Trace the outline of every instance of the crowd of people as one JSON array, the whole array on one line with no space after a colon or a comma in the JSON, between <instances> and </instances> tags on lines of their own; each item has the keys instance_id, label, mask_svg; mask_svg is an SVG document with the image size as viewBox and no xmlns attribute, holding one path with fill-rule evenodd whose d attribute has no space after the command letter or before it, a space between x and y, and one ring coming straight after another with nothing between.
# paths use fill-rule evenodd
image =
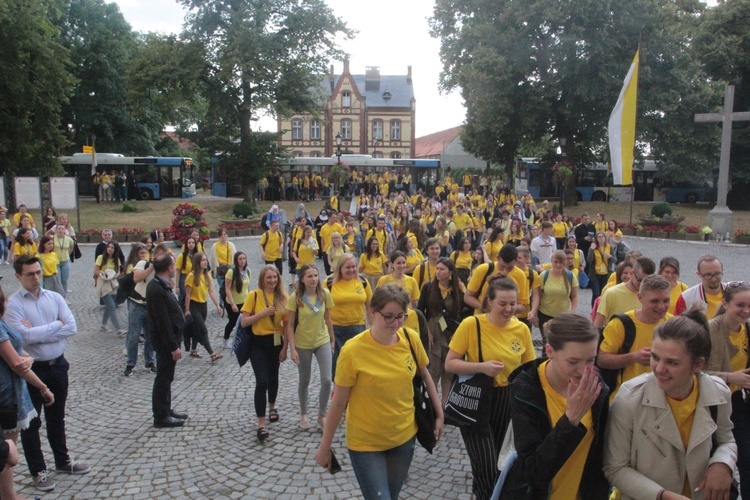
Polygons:
<instances>
[{"instance_id":1,"label":"crowd of people","mask_svg":"<svg viewBox=\"0 0 750 500\"><path fill-rule=\"evenodd\" d=\"M314 460L331 471L336 461L331 445L345 414L348 455L364 498L398 498L417 444L412 378L421 374L435 414L434 437L439 440L445 427L444 408L454 388L454 377L488 376L492 388L481 409L488 422L458 426L471 466L473 496L485 500L501 489L501 498L607 498L614 489L619 498L731 498L734 471L750 492L750 417L743 394L750 389L749 357L750 282L723 282L723 263L707 254L696 263L700 284L690 287L679 281L681 265L674 257L662 256L658 262L627 247L616 225L602 214L575 218L553 213L546 201L537 208L533 199L484 186L464 188L448 177L434 197L406 187L402 176L399 183L372 194L369 186L359 186L349 214L342 211L335 190L314 220L300 203L291 221L276 206L263 218L267 229L257 244L264 264L255 280L250 275L247 254L236 249L224 230L208 249L197 233L188 237L176 258L157 232L132 247L127 260L109 230L97 248L93 279L103 307L102 329L109 323L126 338L127 358L124 376L134 373L141 339L145 367L156 373L152 398L155 427L181 427L189 417L171 407L171 384L182 353L200 359L199 343L215 363L223 356L212 348L206 322L209 299L227 320L222 348L230 348L232 333L242 328L250 336L249 359L254 375L254 404L258 441L269 439L271 426L284 416L277 404L280 383L279 367L288 358L298 366L298 427L323 432ZM17 400L17 420L5 432L10 463L19 430L31 473L39 489L52 487L40 452L31 460L29 450L38 444L39 411L45 406L48 428L61 414L52 410L67 394L54 373L63 369L65 337L75 333L75 322L52 323L60 348L33 350L45 320L29 308L43 299L65 311L62 258L57 260L60 294L47 287L46 253L73 252L63 223L59 223L50 251L19 256L13 264L23 288L8 301L8 323L0 322L0 355L15 389L0 387L3 401ZM57 470L85 474L89 466L69 460L63 430L53 447ZM317 409L310 409L310 384L314 357L320 380ZM591 318L577 312L580 288L592 290ZM117 321L117 302L127 301L128 329L122 332ZM504 461L505 437L512 436L514 460ZM12 491L12 475L3 475L1 486ZM540 329L542 344L533 345L531 330Z\"/></svg>"}]
</instances>

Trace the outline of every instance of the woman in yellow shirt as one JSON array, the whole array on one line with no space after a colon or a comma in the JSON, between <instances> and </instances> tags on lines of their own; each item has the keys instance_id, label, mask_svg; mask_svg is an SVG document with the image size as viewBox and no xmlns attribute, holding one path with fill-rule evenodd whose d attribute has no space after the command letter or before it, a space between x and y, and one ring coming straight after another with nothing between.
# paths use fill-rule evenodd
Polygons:
<instances>
[{"instance_id":1,"label":"woman in yellow shirt","mask_svg":"<svg viewBox=\"0 0 750 500\"><path fill-rule=\"evenodd\" d=\"M335 376L337 358L344 344L353 337L365 330L367 317L367 311L373 292L373 288L366 279L362 279L357 273L357 265L356 258L350 254L344 254L340 259L338 265L334 271L333 275L327 278L324 285L330 292L335 305L331 313L336 345L333 360L333 372Z\"/></svg>"},{"instance_id":2,"label":"woman in yellow shirt","mask_svg":"<svg viewBox=\"0 0 750 500\"><path fill-rule=\"evenodd\" d=\"M490 262L496 262L500 250L505 243L506 234L499 226L495 226L491 231L489 236L485 242L484 247Z\"/></svg>"},{"instance_id":3,"label":"woman in yellow shirt","mask_svg":"<svg viewBox=\"0 0 750 500\"><path fill-rule=\"evenodd\" d=\"M296 261L298 269L307 264L313 264L318 251L318 244L316 239L313 234L313 228L310 226L306 226L303 231L302 237L298 239L292 252L292 258Z\"/></svg>"},{"instance_id":4,"label":"woman in yellow shirt","mask_svg":"<svg viewBox=\"0 0 750 500\"><path fill-rule=\"evenodd\" d=\"M305 430L312 428L308 416L308 394L313 356L317 359L320 375L320 388L318 400L319 406L317 420L317 427L323 430L332 386L332 354L335 347L335 339L330 311L334 304L329 291L322 288L318 270L313 264L306 264L300 270L300 280L286 304L287 315L285 327L291 360L298 365L299 377L298 393L301 412L299 427Z\"/></svg>"},{"instance_id":5,"label":"woman in yellow shirt","mask_svg":"<svg viewBox=\"0 0 750 500\"><path fill-rule=\"evenodd\" d=\"M372 291L377 285L378 281L383 275L387 273L387 260L380 247L380 242L376 236L372 236L368 241L365 251L360 255L358 272L363 274L365 278L368 282Z\"/></svg>"},{"instance_id":6,"label":"woman in yellow shirt","mask_svg":"<svg viewBox=\"0 0 750 500\"><path fill-rule=\"evenodd\" d=\"M32 238L31 228L21 227L16 235L12 253L12 260L15 261L18 257L26 255L34 256L38 255L38 249L36 244Z\"/></svg>"},{"instance_id":7,"label":"woman in yellow shirt","mask_svg":"<svg viewBox=\"0 0 750 500\"><path fill-rule=\"evenodd\" d=\"M241 313L240 310L246 299L249 292L251 272L248 266L246 253L242 252L236 252L233 259L233 267L226 272L224 285L225 287L225 301L224 308L227 312L228 320L224 332L224 342L223 347L228 349L231 348L230 337L236 325Z\"/></svg>"},{"instance_id":8,"label":"woman in yellow shirt","mask_svg":"<svg viewBox=\"0 0 750 500\"><path fill-rule=\"evenodd\" d=\"M415 268L425 260L423 255L416 247L411 238L403 237L398 242L396 249L402 252L406 258L406 274L411 277Z\"/></svg>"},{"instance_id":9,"label":"woman in yellow shirt","mask_svg":"<svg viewBox=\"0 0 750 500\"><path fill-rule=\"evenodd\" d=\"M562 249L565 247L568 228L565 222L563 222L563 217L561 214L557 214L555 220L553 224L553 235L556 241L557 245L557 249Z\"/></svg>"},{"instance_id":10,"label":"woman in yellow shirt","mask_svg":"<svg viewBox=\"0 0 750 500\"><path fill-rule=\"evenodd\" d=\"M589 319L575 312L561 313L547 324L547 343L544 347L546 357L525 363L511 377L511 410L515 445L518 455L503 487L503 492L526 491L530 498L547 498L551 500L584 499L608 499L609 485L602 471L604 434L608 403L608 390L594 365L598 344L598 333Z\"/></svg>"},{"instance_id":11,"label":"woman in yellow shirt","mask_svg":"<svg viewBox=\"0 0 750 500\"><path fill-rule=\"evenodd\" d=\"M386 285L375 291L371 304L372 327L346 343L341 354L340 365L335 374L335 385L329 416L326 420L322 438L316 454L316 463L325 468L331 468L331 442L346 409L346 439L349 456L364 498L397 498L408 473L414 450L416 431L412 379L418 371L423 378L435 411L435 438L439 439L443 429L443 414L435 386L427 370L428 358L416 331L402 327L407 314L409 298L402 288L396 285Z\"/></svg>"},{"instance_id":12,"label":"woman in yellow shirt","mask_svg":"<svg viewBox=\"0 0 750 500\"><path fill-rule=\"evenodd\" d=\"M602 288L606 285L610 275L610 268L614 262L614 258L612 254L612 249L608 242L604 232L596 232L595 240L591 245L587 257L592 295L592 306L598 296L599 298Z\"/></svg>"},{"instance_id":13,"label":"woman in yellow shirt","mask_svg":"<svg viewBox=\"0 0 750 500\"><path fill-rule=\"evenodd\" d=\"M94 285L100 300L104 307L101 328L102 331L107 331L106 325L109 319L119 336L123 336L125 332L121 329L115 303L115 294L117 286L117 279L121 266L119 256L121 252L118 243L110 240L104 252L97 257L94 269Z\"/></svg>"},{"instance_id":14,"label":"woman in yellow shirt","mask_svg":"<svg viewBox=\"0 0 750 500\"><path fill-rule=\"evenodd\" d=\"M518 247L521 243L525 236L520 224L517 220L513 220L511 223L509 232L507 242L512 244Z\"/></svg>"},{"instance_id":15,"label":"woman in yellow shirt","mask_svg":"<svg viewBox=\"0 0 750 500\"><path fill-rule=\"evenodd\" d=\"M193 267L193 259L196 253L201 252L198 247L198 241L193 237L189 237L183 246L181 254L177 257L175 265L176 268L179 272L178 286L179 292L179 300L181 304L184 304L185 294L186 296L185 282L188 275L192 272ZM148 248L144 246L148 250Z\"/></svg>"},{"instance_id":16,"label":"woman in yellow shirt","mask_svg":"<svg viewBox=\"0 0 750 500\"><path fill-rule=\"evenodd\" d=\"M669 280L671 286L670 305L667 313L674 315L676 303L682 293L688 289L688 286L684 283L679 281L680 273L680 263L675 257L668 256L661 259L659 266L658 274Z\"/></svg>"},{"instance_id":17,"label":"woman in yellow shirt","mask_svg":"<svg viewBox=\"0 0 750 500\"><path fill-rule=\"evenodd\" d=\"M40 257L42 261L43 273L43 288L46 290L54 291L65 297L67 292L62 286L59 276L58 270L59 260L55 250L55 244L52 237L48 236L43 236L40 241L40 246L41 252Z\"/></svg>"},{"instance_id":18,"label":"woman in yellow shirt","mask_svg":"<svg viewBox=\"0 0 750 500\"><path fill-rule=\"evenodd\" d=\"M283 333L283 320L288 299L281 274L275 265L270 264L262 267L259 273L257 289L249 293L242 308L241 325L246 328L252 325L251 337L250 360L256 380L254 395L254 404L258 427L256 436L260 442L270 437L266 428L266 405L268 405L270 422L278 422L280 417L276 405L279 383L279 365L287 358L287 340Z\"/></svg>"},{"instance_id":19,"label":"woman in yellow shirt","mask_svg":"<svg viewBox=\"0 0 750 500\"><path fill-rule=\"evenodd\" d=\"M207 316L207 298L211 298L221 316L223 316L223 311L219 302L208 267L208 257L203 252L197 252L193 258L193 268L185 280L186 293L184 303L184 314L191 324L186 327L185 341L186 349L191 338L190 357L201 358L196 349L198 343L202 344L209 353L212 363L222 358L222 354L214 352L211 346L205 321Z\"/></svg>"},{"instance_id":20,"label":"woman in yellow shirt","mask_svg":"<svg viewBox=\"0 0 750 500\"><path fill-rule=\"evenodd\" d=\"M342 235L338 231L331 233L331 242L329 246L325 250L325 257L328 261L329 265L331 269L335 269L339 259L345 252L344 244Z\"/></svg>"},{"instance_id":21,"label":"woman in yellow shirt","mask_svg":"<svg viewBox=\"0 0 750 500\"><path fill-rule=\"evenodd\" d=\"M453 251L450 258L454 262L456 274L463 284L466 286L470 277L472 268L472 261L471 242L469 238L463 236L460 240L457 246L458 248Z\"/></svg>"},{"instance_id":22,"label":"woman in yellow shirt","mask_svg":"<svg viewBox=\"0 0 750 500\"><path fill-rule=\"evenodd\" d=\"M411 302L411 307L415 308L419 299L420 293L416 280L412 277L405 274L406 266L406 258L402 251L396 250L391 254L390 259L392 273L381 277L377 283L375 289L388 284L396 284L400 286L406 291L410 298Z\"/></svg>"},{"instance_id":23,"label":"woman in yellow shirt","mask_svg":"<svg viewBox=\"0 0 750 500\"><path fill-rule=\"evenodd\" d=\"M506 278L496 278L489 282L484 308L490 312L465 319L458 327L450 343L445 365L446 372L470 376L481 373L494 378L494 387L488 408L479 410L489 412L489 429L483 428L461 427L461 432L471 464L473 480L473 494L479 499L489 499L499 474L497 464L499 451L510 420L510 391L508 385L508 377L520 365L536 358L529 328L514 316L518 300L518 290L514 282ZM478 356L481 341L481 360Z\"/></svg>"}]
</instances>

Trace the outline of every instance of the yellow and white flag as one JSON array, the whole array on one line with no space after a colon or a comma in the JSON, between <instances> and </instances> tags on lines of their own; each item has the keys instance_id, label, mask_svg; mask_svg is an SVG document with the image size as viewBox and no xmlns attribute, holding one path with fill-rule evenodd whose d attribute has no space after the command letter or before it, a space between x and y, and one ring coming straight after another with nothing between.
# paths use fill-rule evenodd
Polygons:
<instances>
[{"instance_id":1,"label":"yellow and white flag","mask_svg":"<svg viewBox=\"0 0 750 500\"><path fill-rule=\"evenodd\" d=\"M632 174L634 155L637 95L638 85L639 53L638 49L624 81L623 86L616 104L610 116L608 130L613 179L614 185L632 185Z\"/></svg>"}]
</instances>

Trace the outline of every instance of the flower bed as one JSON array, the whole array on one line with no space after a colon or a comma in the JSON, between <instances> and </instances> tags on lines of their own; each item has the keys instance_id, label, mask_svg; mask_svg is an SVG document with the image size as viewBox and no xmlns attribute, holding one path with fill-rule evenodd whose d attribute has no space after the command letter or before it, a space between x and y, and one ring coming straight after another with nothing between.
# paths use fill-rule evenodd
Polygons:
<instances>
[{"instance_id":1,"label":"flower bed","mask_svg":"<svg viewBox=\"0 0 750 500\"><path fill-rule=\"evenodd\" d=\"M200 239L204 241L210 238L210 231L206 223L203 219L203 214L205 213L205 209L198 205L193 203L180 203L172 210L173 218L171 226L163 230L165 237L174 240L184 243L193 231L197 229L200 234Z\"/></svg>"}]
</instances>

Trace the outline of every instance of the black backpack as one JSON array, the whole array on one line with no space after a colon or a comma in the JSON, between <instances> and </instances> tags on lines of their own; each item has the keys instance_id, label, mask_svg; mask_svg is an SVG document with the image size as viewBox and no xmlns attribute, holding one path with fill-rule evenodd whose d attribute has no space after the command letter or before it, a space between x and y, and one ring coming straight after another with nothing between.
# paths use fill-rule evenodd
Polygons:
<instances>
[{"instance_id":1,"label":"black backpack","mask_svg":"<svg viewBox=\"0 0 750 500\"><path fill-rule=\"evenodd\" d=\"M618 354L622 354L629 353L634 343L636 335L636 326L632 319L627 315L623 313L617 313L610 319L610 323L615 318L620 320L624 327L624 340ZM617 369L609 369L598 367L602 378L609 388L611 394L615 391L618 385L618 375L621 375L625 368ZM602 334L600 334L600 340L599 344L600 348L604 338L602 329Z\"/></svg>"}]
</instances>

